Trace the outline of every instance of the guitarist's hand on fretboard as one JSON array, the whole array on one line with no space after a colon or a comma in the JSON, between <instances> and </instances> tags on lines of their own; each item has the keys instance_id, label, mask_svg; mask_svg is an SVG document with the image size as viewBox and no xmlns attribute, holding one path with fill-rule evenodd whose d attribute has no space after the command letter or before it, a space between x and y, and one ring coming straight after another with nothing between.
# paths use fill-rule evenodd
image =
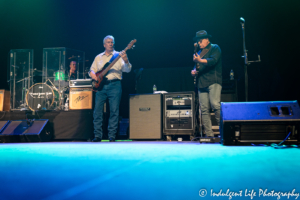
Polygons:
<instances>
[{"instance_id":1,"label":"guitarist's hand on fretboard","mask_svg":"<svg viewBox=\"0 0 300 200\"><path fill-rule=\"evenodd\" d=\"M196 62L200 63L201 62L201 58L200 57L196 52L193 56L193 61Z\"/></svg>"},{"instance_id":2,"label":"guitarist's hand on fretboard","mask_svg":"<svg viewBox=\"0 0 300 200\"><path fill-rule=\"evenodd\" d=\"M124 51L125 50L121 51L119 55L120 55L126 64L130 63L129 62L126 52Z\"/></svg>"}]
</instances>

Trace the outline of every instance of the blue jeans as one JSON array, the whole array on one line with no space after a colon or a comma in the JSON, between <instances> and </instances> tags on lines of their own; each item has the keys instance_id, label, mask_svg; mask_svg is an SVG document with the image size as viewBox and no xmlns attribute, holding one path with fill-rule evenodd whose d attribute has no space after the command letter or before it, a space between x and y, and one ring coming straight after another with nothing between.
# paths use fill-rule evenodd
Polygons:
<instances>
[{"instance_id":1,"label":"blue jeans","mask_svg":"<svg viewBox=\"0 0 300 200\"><path fill-rule=\"evenodd\" d=\"M103 132L102 128L103 120L103 110L104 104L107 98L109 99L110 114L108 128L108 137L114 139L116 135L118 126L119 116L119 107L121 98L122 90L121 81L116 81L109 83L105 84L101 90L96 92L95 103L94 113L93 115L94 119L93 124L94 122L94 133L95 137L102 138Z\"/></svg>"},{"instance_id":2,"label":"blue jeans","mask_svg":"<svg viewBox=\"0 0 300 200\"><path fill-rule=\"evenodd\" d=\"M201 110L202 118L202 122L204 129L205 132L207 136L212 137L214 136L212 129L210 111L210 106L211 106L215 113L215 117L218 124L219 126L220 124L220 101L222 85L216 83L204 88L199 88L198 90L199 102Z\"/></svg>"}]
</instances>

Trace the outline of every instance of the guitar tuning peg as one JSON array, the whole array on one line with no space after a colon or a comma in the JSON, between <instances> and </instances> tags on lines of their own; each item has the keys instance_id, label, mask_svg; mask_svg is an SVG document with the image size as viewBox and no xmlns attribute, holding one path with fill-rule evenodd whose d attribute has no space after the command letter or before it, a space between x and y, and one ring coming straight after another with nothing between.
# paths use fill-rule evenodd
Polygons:
<instances>
[{"instance_id":1,"label":"guitar tuning peg","mask_svg":"<svg viewBox=\"0 0 300 200\"><path fill-rule=\"evenodd\" d=\"M136 46L134 44L131 49L132 49Z\"/></svg>"}]
</instances>

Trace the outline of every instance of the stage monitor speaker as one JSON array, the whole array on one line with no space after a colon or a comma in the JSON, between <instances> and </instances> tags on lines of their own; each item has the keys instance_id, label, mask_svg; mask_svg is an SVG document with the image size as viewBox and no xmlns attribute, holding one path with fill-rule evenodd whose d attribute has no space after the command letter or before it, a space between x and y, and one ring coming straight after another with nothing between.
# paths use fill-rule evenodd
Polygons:
<instances>
[{"instance_id":1,"label":"stage monitor speaker","mask_svg":"<svg viewBox=\"0 0 300 200\"><path fill-rule=\"evenodd\" d=\"M70 99L69 105L69 109L72 110L93 109L92 108L92 94L93 96L92 88L70 88L70 95L69 99Z\"/></svg>"},{"instance_id":2,"label":"stage monitor speaker","mask_svg":"<svg viewBox=\"0 0 300 200\"><path fill-rule=\"evenodd\" d=\"M162 135L162 94L144 94L142 95L130 95L130 100L129 127L129 139L161 139Z\"/></svg>"},{"instance_id":3,"label":"stage monitor speaker","mask_svg":"<svg viewBox=\"0 0 300 200\"><path fill-rule=\"evenodd\" d=\"M48 123L48 119L41 119L39 120L30 121L28 120L16 120L10 121L10 122L1 133L0 136L0 141L3 142L44 142L49 141L52 139L53 133L50 128Z\"/></svg>"},{"instance_id":4,"label":"stage monitor speaker","mask_svg":"<svg viewBox=\"0 0 300 200\"><path fill-rule=\"evenodd\" d=\"M0 111L9 111L10 109L10 91L2 90L0 90Z\"/></svg>"},{"instance_id":5,"label":"stage monitor speaker","mask_svg":"<svg viewBox=\"0 0 300 200\"><path fill-rule=\"evenodd\" d=\"M220 131L222 144L227 145L249 144L254 143L279 143L286 138L285 144L298 144L300 141L300 109L297 101L275 101L273 102L241 102L221 103L221 108ZM290 134L288 138L286 137Z\"/></svg>"},{"instance_id":6,"label":"stage monitor speaker","mask_svg":"<svg viewBox=\"0 0 300 200\"><path fill-rule=\"evenodd\" d=\"M7 121L0 121L0 135L2 132L6 127L9 123L11 121L5 120Z\"/></svg>"}]
</instances>

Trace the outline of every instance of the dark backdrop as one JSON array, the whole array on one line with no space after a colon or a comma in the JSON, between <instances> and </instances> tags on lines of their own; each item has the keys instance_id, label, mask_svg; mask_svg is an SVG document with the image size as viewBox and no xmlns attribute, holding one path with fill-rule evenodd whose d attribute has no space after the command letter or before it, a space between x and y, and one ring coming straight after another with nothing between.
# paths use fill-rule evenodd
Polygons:
<instances>
[{"instance_id":1,"label":"dark backdrop","mask_svg":"<svg viewBox=\"0 0 300 200\"><path fill-rule=\"evenodd\" d=\"M103 51L103 38L107 35L113 35L116 40L116 50L123 50L132 39L137 39L136 48L127 52L134 69L143 68L170 68L170 71L162 71L167 77L172 75L172 68L185 67L193 68L192 56L193 52L193 38L197 31L204 29L213 36L212 43L216 43L221 47L223 55L223 77L227 78L231 69L235 71L235 77L238 81L239 100L244 101L244 78L242 54L242 32L239 18L243 16L246 21L246 46L248 50L249 60L256 60L259 53L262 63L254 63L249 66L249 101L300 100L298 75L299 37L298 27L300 2L296 0L243 0L187 0L128 0L124 1L76 0L0 0L0 20L1 24L0 41L1 88L9 88L7 82L8 53L10 49L34 49L34 67L42 70L42 49L48 47L65 47L85 51L88 61L85 66L90 66L95 56ZM128 117L128 95L135 92L135 75L133 71L123 75L123 93L120 114L124 117ZM190 73L189 69L186 73Z\"/></svg>"}]
</instances>

